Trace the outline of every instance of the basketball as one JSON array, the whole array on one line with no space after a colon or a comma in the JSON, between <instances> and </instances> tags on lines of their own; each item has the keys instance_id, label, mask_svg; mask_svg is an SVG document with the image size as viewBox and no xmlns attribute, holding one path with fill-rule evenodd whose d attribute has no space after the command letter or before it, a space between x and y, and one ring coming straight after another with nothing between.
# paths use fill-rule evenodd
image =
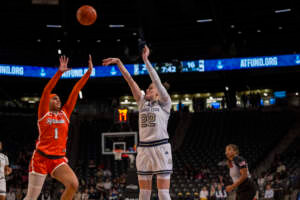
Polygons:
<instances>
[{"instance_id":1,"label":"basketball","mask_svg":"<svg viewBox=\"0 0 300 200\"><path fill-rule=\"evenodd\" d=\"M92 6L88 5L82 5L77 11L76 15L78 22L82 25L87 26L91 25L96 22L97 17L97 13L95 9Z\"/></svg>"}]
</instances>

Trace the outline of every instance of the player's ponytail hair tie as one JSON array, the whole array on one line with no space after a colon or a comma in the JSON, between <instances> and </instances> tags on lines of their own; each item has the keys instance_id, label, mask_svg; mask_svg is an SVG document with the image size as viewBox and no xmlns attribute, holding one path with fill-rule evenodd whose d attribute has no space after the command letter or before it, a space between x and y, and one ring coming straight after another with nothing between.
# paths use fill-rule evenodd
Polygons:
<instances>
[{"instance_id":1,"label":"player's ponytail hair tie","mask_svg":"<svg viewBox=\"0 0 300 200\"><path fill-rule=\"evenodd\" d=\"M58 96L58 95L53 93L54 94L50 94L50 98L51 100L54 96Z\"/></svg>"}]
</instances>

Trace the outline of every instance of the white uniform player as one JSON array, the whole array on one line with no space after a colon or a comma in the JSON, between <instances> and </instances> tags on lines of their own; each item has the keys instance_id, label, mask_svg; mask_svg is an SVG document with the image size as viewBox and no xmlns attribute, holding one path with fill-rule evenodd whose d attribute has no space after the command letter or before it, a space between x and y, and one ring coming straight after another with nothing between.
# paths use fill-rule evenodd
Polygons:
<instances>
[{"instance_id":1,"label":"white uniform player","mask_svg":"<svg viewBox=\"0 0 300 200\"><path fill-rule=\"evenodd\" d=\"M137 153L136 163L140 190L139 195L139 200L150 200L152 187L152 175L157 175L157 181L158 195L160 200L170 200L169 187L170 189L170 175L172 172L172 156L171 147L168 141L169 137L167 132L167 128L171 107L171 99L164 86L163 86L159 77L148 59L150 52L149 48L146 45L143 50L142 57L150 76L152 82L146 92L146 94L141 90L121 61L117 58L108 58L103 60L103 65L117 64L124 78L127 82L138 105L139 109L139 137L140 141L137 149L138 155Z\"/></svg>"},{"instance_id":2,"label":"white uniform player","mask_svg":"<svg viewBox=\"0 0 300 200\"><path fill-rule=\"evenodd\" d=\"M6 193L6 189L5 172L5 167L9 165L9 161L7 156L2 153L0 153L0 195L4 195L5 197Z\"/></svg>"},{"instance_id":3,"label":"white uniform player","mask_svg":"<svg viewBox=\"0 0 300 200\"><path fill-rule=\"evenodd\" d=\"M0 141L0 200L4 200L6 195L6 183L5 176L11 173L11 168L9 168L9 162L8 158L5 154L1 153L2 149L2 144Z\"/></svg>"},{"instance_id":4,"label":"white uniform player","mask_svg":"<svg viewBox=\"0 0 300 200\"><path fill-rule=\"evenodd\" d=\"M171 147L168 141L169 138L167 130L168 121L170 113L171 105L171 101L168 97L166 102L161 102L160 100L152 102L144 98L145 96L144 92L142 92L142 96L140 101L138 102L139 112L139 135L140 141L139 145L137 149L138 154L136 159L137 173L141 175L164 174L170 174L172 171L172 156ZM165 90L161 84L163 92L167 96L169 95Z\"/></svg>"}]
</instances>

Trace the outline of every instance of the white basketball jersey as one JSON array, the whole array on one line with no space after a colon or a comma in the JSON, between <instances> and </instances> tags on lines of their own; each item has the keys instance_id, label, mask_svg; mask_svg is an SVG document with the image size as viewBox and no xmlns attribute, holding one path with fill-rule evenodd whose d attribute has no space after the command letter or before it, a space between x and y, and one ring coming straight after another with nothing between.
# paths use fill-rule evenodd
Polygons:
<instances>
[{"instance_id":1,"label":"white basketball jersey","mask_svg":"<svg viewBox=\"0 0 300 200\"><path fill-rule=\"evenodd\" d=\"M144 98L145 94L142 90L142 95L140 101L138 102L139 114L139 135L140 141L145 142L155 141L164 139L168 139L169 137L167 130L169 115L170 117L171 104L171 100L170 102L162 103L158 101L152 102L149 101Z\"/></svg>"},{"instance_id":2,"label":"white basketball jersey","mask_svg":"<svg viewBox=\"0 0 300 200\"><path fill-rule=\"evenodd\" d=\"M4 178L5 176L5 172L4 174L5 170L5 166L8 166L9 164L8 157L2 153L0 153L0 179Z\"/></svg>"}]
</instances>

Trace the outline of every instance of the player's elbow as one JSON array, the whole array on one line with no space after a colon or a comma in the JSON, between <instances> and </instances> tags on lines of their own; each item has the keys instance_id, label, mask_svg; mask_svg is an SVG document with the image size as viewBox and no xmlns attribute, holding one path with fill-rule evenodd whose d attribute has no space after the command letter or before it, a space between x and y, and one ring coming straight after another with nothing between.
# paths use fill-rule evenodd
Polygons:
<instances>
[{"instance_id":1,"label":"player's elbow","mask_svg":"<svg viewBox=\"0 0 300 200\"><path fill-rule=\"evenodd\" d=\"M240 177L242 181L246 180L248 177L248 173L246 168L244 168L240 170L241 177Z\"/></svg>"},{"instance_id":2,"label":"player's elbow","mask_svg":"<svg viewBox=\"0 0 300 200\"><path fill-rule=\"evenodd\" d=\"M161 96L160 99L160 101L166 103L171 104L172 102L170 97L168 96Z\"/></svg>"},{"instance_id":3,"label":"player's elbow","mask_svg":"<svg viewBox=\"0 0 300 200\"><path fill-rule=\"evenodd\" d=\"M12 169L10 167L6 167L5 170L5 175L10 175L12 173Z\"/></svg>"},{"instance_id":4,"label":"player's elbow","mask_svg":"<svg viewBox=\"0 0 300 200\"><path fill-rule=\"evenodd\" d=\"M49 84L48 84L44 87L43 92L45 94L50 94L52 89L53 89L53 86Z\"/></svg>"},{"instance_id":5,"label":"player's elbow","mask_svg":"<svg viewBox=\"0 0 300 200\"><path fill-rule=\"evenodd\" d=\"M248 178L248 174L247 173L243 173L241 176L242 181L246 180Z\"/></svg>"},{"instance_id":6,"label":"player's elbow","mask_svg":"<svg viewBox=\"0 0 300 200\"><path fill-rule=\"evenodd\" d=\"M141 95L134 95L134 98L136 102L139 102L141 98Z\"/></svg>"}]
</instances>

